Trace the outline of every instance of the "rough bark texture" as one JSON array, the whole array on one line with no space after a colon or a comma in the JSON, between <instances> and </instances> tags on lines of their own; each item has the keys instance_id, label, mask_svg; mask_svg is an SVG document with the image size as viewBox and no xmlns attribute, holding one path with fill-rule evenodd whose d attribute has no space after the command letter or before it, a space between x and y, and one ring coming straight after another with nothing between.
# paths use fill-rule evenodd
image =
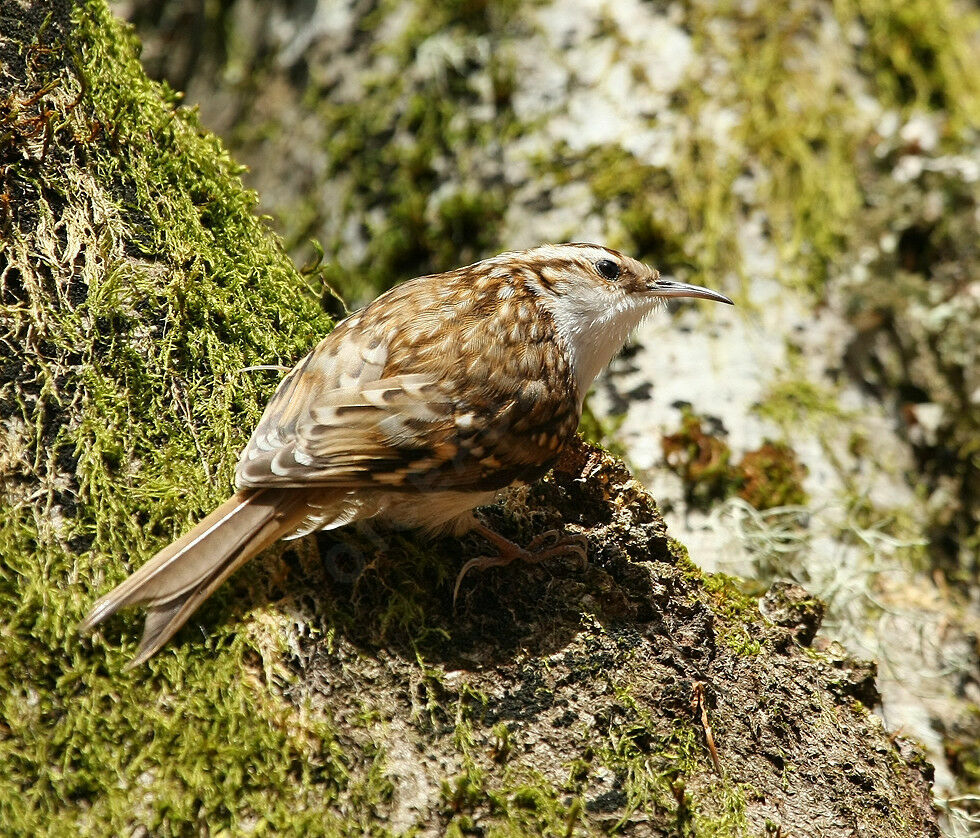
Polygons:
<instances>
[{"instance_id":1,"label":"rough bark texture","mask_svg":"<svg viewBox=\"0 0 980 838\"><path fill-rule=\"evenodd\" d=\"M273 238L251 214L253 201L220 144L141 73L134 45L98 0L80 4L0 4L0 214L0 347L0 608L0 823L13 834L368 833L709 835L936 835L926 764L869 711L876 701L873 669L813 640L820 608L794 588L771 590L762 608L730 578L702 575L669 537L653 502L617 460L584 446L574 448L547 482L510 495L486 513L504 534L523 540L554 527L580 528L589 537L590 563L503 568L468 580L456 615L449 606L453 573L481 544L422 540L367 530L305 540L274 552L231 582L158 659L132 673L120 671L139 637L137 617L116 619L90 642L73 630L90 601L228 491L233 461L274 382L240 370L253 363L292 362L330 325Z\"/></svg>"},{"instance_id":2,"label":"rough bark texture","mask_svg":"<svg viewBox=\"0 0 980 838\"><path fill-rule=\"evenodd\" d=\"M639 329L633 351L616 360L589 400L585 433L624 453L700 566L770 582L789 578L827 601L826 632L860 655L881 660L882 718L926 746L952 834L971 833L980 812L980 687L978 565L980 561L980 225L980 73L980 13L968 0L794 0L790 3L623 0L541 0L537 2L322 0L111 0L142 37L146 72L182 90L250 172L245 176L299 264L308 259L310 236L323 242L330 281L350 299L365 300L399 280L514 247L566 240L596 241L624 250L669 274L734 295L736 308L686 306ZM665 434L700 448L690 468L660 445Z\"/></svg>"}]
</instances>

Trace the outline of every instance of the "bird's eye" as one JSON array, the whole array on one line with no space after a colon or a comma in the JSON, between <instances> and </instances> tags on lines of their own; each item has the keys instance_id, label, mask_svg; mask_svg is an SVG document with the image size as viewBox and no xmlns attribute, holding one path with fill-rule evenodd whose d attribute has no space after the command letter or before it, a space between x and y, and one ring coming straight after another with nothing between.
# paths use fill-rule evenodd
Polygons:
<instances>
[{"instance_id":1,"label":"bird's eye","mask_svg":"<svg viewBox=\"0 0 980 838\"><path fill-rule=\"evenodd\" d=\"M608 259L600 259L595 264L596 271L605 278L609 280L614 280L618 278L621 272L619 265Z\"/></svg>"}]
</instances>

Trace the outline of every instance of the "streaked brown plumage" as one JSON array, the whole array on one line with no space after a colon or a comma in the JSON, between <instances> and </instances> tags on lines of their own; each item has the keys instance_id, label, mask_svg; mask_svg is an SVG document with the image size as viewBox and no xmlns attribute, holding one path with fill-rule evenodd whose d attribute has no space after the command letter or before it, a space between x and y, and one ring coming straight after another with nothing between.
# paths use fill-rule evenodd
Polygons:
<instances>
[{"instance_id":1,"label":"streaked brown plumage","mask_svg":"<svg viewBox=\"0 0 980 838\"><path fill-rule=\"evenodd\" d=\"M464 570L531 556L477 522L471 510L491 501L497 491L518 482L531 482L545 474L577 427L585 395L594 378L622 346L632 329L666 296L692 296L731 302L714 291L661 279L654 270L619 253L595 246L574 244L509 253L441 275L421 277L394 288L342 322L282 380L240 458L236 476L237 493L181 539L164 548L132 576L97 602L82 625L88 630L125 605L144 604L148 610L142 642L132 666L152 656L231 573L273 541L376 516L389 524L458 534L475 528L497 547L501 556L468 563Z\"/></svg>"}]
</instances>

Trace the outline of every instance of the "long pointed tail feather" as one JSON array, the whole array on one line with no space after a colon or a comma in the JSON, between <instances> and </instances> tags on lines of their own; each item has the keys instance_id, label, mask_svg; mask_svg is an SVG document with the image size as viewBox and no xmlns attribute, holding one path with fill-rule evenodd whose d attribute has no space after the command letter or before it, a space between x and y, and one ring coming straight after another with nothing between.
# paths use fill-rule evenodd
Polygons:
<instances>
[{"instance_id":1,"label":"long pointed tail feather","mask_svg":"<svg viewBox=\"0 0 980 838\"><path fill-rule=\"evenodd\" d=\"M297 527L305 517L307 504L302 491L293 489L264 489L239 492L215 510L189 532L159 552L120 585L97 601L80 626L81 631L88 631L121 608L130 605L145 604L147 608L144 632L137 654L128 666L133 667L148 659L166 643L208 597L237 569L255 555Z\"/></svg>"}]
</instances>

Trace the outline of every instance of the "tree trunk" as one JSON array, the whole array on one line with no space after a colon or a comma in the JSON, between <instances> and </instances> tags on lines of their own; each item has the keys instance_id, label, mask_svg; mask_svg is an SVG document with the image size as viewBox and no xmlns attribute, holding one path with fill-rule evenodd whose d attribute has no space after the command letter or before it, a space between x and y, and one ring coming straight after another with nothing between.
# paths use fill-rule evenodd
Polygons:
<instances>
[{"instance_id":1,"label":"tree trunk","mask_svg":"<svg viewBox=\"0 0 980 838\"><path fill-rule=\"evenodd\" d=\"M234 462L278 376L247 366L294 363L331 325L306 277L299 275L253 210L256 198L239 184L239 169L172 92L144 77L133 39L98 0L79 4L2 0L0 50L0 312L0 596L4 617L0 646L0 822L8 834L386 834L417 830L424 834L849 835L938 835L925 762L874 715L874 669L815 639L821 607L792 586L772 589L760 603L731 578L702 575L668 534L654 503L616 459L582 444L570 452L548 481L508 495L486 514L503 533L523 541L552 528L572 525L588 535L590 562L504 568L468 577L455 615L450 603L454 573L482 545L362 530L290 542L238 574L160 655L132 673L121 668L138 641L141 619L133 613L113 619L89 640L74 629L91 602L229 493Z\"/></svg>"}]
</instances>

